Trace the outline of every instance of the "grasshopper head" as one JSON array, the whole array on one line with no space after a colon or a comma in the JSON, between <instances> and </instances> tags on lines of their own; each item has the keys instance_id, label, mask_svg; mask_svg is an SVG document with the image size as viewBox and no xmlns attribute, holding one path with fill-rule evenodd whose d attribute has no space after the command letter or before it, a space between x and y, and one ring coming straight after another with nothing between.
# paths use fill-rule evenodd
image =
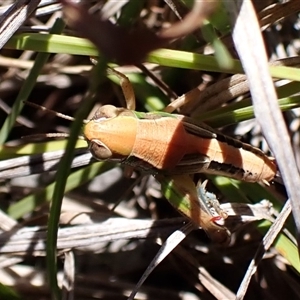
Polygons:
<instances>
[{"instance_id":1,"label":"grasshopper head","mask_svg":"<svg viewBox=\"0 0 300 300\"><path fill-rule=\"evenodd\" d=\"M137 120L133 117L133 113L129 110L121 108L117 108L111 105L107 105L100 108L92 119L85 125L84 131L84 135L89 145L89 149L96 160L119 159L127 158L131 153L135 142L136 134Z\"/></svg>"}]
</instances>

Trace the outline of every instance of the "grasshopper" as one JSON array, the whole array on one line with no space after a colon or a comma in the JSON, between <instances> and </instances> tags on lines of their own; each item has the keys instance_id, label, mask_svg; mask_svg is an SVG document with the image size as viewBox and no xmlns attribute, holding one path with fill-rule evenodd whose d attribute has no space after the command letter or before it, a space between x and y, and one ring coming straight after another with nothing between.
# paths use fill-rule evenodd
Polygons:
<instances>
[{"instance_id":1,"label":"grasshopper","mask_svg":"<svg viewBox=\"0 0 300 300\"><path fill-rule=\"evenodd\" d=\"M100 108L91 120L86 123L83 133L92 155L98 160L117 160L129 166L154 175L161 182L163 191L171 190L179 195L183 200L184 205L175 202L174 206L190 218L197 225L202 227L209 235L213 239L219 242L223 242L228 239L228 231L210 211L201 206L196 188L189 174L202 173L221 175L250 182L262 182L266 183L274 179L277 169L274 159L267 156L260 150L230 137L226 136L203 124L183 115L160 112L143 113L135 111L134 97L132 95L132 89L126 76L114 70L112 72L126 83L125 94L130 94L130 98L127 102L127 108L118 108L111 105L106 105Z\"/></svg>"},{"instance_id":2,"label":"grasshopper","mask_svg":"<svg viewBox=\"0 0 300 300\"><path fill-rule=\"evenodd\" d=\"M269 182L275 177L277 170L274 160L268 157L260 150L244 143L216 132L211 128L198 123L190 118L179 115L161 112L147 113L142 113L122 108L117 108L111 105L105 105L98 110L93 118L85 125L84 134L92 154L97 160L118 159L124 163L151 173L161 173L169 175L178 174L204 173L222 175L236 179L251 182Z\"/></svg>"}]
</instances>

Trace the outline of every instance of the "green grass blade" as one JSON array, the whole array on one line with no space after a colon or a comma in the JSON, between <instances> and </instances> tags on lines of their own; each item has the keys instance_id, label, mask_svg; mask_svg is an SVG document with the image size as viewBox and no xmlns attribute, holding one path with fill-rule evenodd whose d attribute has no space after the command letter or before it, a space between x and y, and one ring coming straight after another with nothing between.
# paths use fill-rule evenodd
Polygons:
<instances>
[{"instance_id":1,"label":"green grass blade","mask_svg":"<svg viewBox=\"0 0 300 300\"><path fill-rule=\"evenodd\" d=\"M23 297L19 296L17 292L15 291L10 287L6 286L1 283L0 284L0 299L11 300L21 300L22 298Z\"/></svg>"},{"instance_id":2,"label":"green grass blade","mask_svg":"<svg viewBox=\"0 0 300 300\"><path fill-rule=\"evenodd\" d=\"M76 55L97 56L98 52L94 45L85 39L81 38L57 35L32 33L28 34L26 33L17 35L11 38L5 46L4 48L10 49L29 50L52 53L67 53ZM164 49L160 49L150 53L146 59L146 61L158 64L162 66L191 69L192 70L200 70L212 72L222 72L235 74L238 73L244 73L243 69L239 60L233 59L232 62L232 67L227 69L222 69L214 56L203 55L201 54L183 51ZM272 77L300 81L300 70L297 68L281 66L269 66Z\"/></svg>"},{"instance_id":3,"label":"green grass blade","mask_svg":"<svg viewBox=\"0 0 300 300\"><path fill-rule=\"evenodd\" d=\"M65 53L77 55L98 56L98 52L94 45L89 41L85 39L76 37L58 35L56 34L25 33L13 36L7 43L4 47L8 49L27 50L50 53Z\"/></svg>"},{"instance_id":4,"label":"green grass blade","mask_svg":"<svg viewBox=\"0 0 300 300\"><path fill-rule=\"evenodd\" d=\"M60 299L60 291L57 282L57 256L56 251L57 235L61 206L67 180L67 177L70 171L71 161L72 163L74 149L82 126L83 119L87 116L93 105L96 99L97 89L100 81L106 74L106 61L98 60L98 64L95 68L91 83L90 89L85 97L84 104L75 116L75 121L72 123L70 136L67 145L65 154L62 158L58 168L56 182L53 194L53 198L48 221L47 244L46 251L47 249L47 267L50 284L52 290L52 294L56 299Z\"/></svg>"},{"instance_id":5,"label":"green grass blade","mask_svg":"<svg viewBox=\"0 0 300 300\"><path fill-rule=\"evenodd\" d=\"M60 140L56 141L52 141L37 143L30 143L25 145L13 147L9 147L5 145L4 146L0 146L0 160L1 160L18 156L29 155L40 154L48 152L61 150L65 149L67 142L66 140ZM78 140L76 144L75 148L86 148L86 142L82 140Z\"/></svg>"},{"instance_id":6,"label":"green grass blade","mask_svg":"<svg viewBox=\"0 0 300 300\"><path fill-rule=\"evenodd\" d=\"M229 69L229 70L233 68L234 64L233 65L233 60L229 52L217 35L213 27L209 22L205 22L202 28L201 28L203 35L203 36L207 42L211 43L215 51L215 57L217 61L219 66L224 70Z\"/></svg>"},{"instance_id":7,"label":"green grass blade","mask_svg":"<svg viewBox=\"0 0 300 300\"><path fill-rule=\"evenodd\" d=\"M252 119L255 117L251 100L247 99L237 105L233 104L226 107L211 111L200 115L197 119L205 122L209 125L213 127L220 127ZM279 105L282 111L286 111L300 106L300 96L295 96L291 97L283 98L278 100ZM236 108L242 104L246 107Z\"/></svg>"}]
</instances>

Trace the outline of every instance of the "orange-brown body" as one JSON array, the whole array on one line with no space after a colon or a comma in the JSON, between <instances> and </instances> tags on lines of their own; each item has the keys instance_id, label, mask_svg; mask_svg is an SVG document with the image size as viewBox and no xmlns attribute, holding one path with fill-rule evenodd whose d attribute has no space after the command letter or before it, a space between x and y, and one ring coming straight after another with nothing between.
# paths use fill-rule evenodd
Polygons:
<instances>
[{"instance_id":1,"label":"orange-brown body","mask_svg":"<svg viewBox=\"0 0 300 300\"><path fill-rule=\"evenodd\" d=\"M198 171L213 174L218 174L251 182L267 181L271 181L275 176L277 169L275 162L258 149L237 141L235 145L229 143L223 139L202 137L188 132L181 118L173 117L173 115L167 116L139 119L132 115L119 115L112 118L93 120L86 124L84 131L84 135L88 142L100 142L108 148L112 154L111 158L117 158L122 159L133 156L146 162L158 170L173 170L186 154L199 154L208 157L209 162L203 165Z\"/></svg>"}]
</instances>

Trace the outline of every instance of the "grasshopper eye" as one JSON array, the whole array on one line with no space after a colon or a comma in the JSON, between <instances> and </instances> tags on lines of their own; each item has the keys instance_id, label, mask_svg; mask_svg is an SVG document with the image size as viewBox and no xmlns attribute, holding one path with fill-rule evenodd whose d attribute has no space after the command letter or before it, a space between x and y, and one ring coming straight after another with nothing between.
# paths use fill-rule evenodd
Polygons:
<instances>
[{"instance_id":1,"label":"grasshopper eye","mask_svg":"<svg viewBox=\"0 0 300 300\"><path fill-rule=\"evenodd\" d=\"M98 140L92 140L89 145L89 149L93 157L98 160L105 160L111 158L113 154L112 153L109 148L108 148Z\"/></svg>"}]
</instances>

